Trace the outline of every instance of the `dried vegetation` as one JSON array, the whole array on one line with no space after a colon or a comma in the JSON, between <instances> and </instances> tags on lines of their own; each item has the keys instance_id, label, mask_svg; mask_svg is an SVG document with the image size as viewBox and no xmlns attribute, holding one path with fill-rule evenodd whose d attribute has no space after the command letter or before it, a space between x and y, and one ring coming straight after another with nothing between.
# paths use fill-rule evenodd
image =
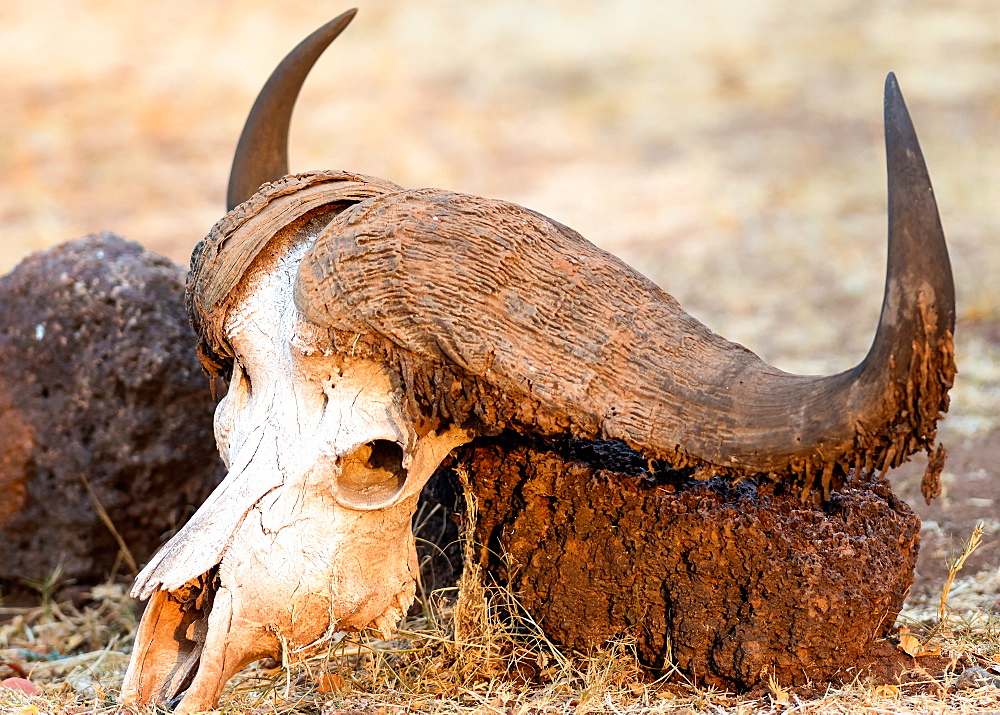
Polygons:
<instances>
[{"instance_id":1,"label":"dried vegetation","mask_svg":"<svg viewBox=\"0 0 1000 715\"><path fill-rule=\"evenodd\" d=\"M982 534L978 529L951 563L939 610L905 613L897 633L881 645L912 656L906 671L880 675L868 673L842 684L786 688L772 678L766 689L741 695L702 688L674 671L655 679L641 669L629 643L610 643L602 650L587 654L565 652L549 641L509 591L484 586L469 544L465 548L465 570L458 588L438 590L424 597L422 614L407 618L393 640L379 640L366 636L345 636L322 655L298 663L287 653L283 663L262 661L245 669L228 687L218 715L331 715L342 713L401 715L405 713L518 715L612 713L616 714L693 713L986 713L1000 711L1000 614L995 610L964 610L947 599L964 562L975 549ZM0 628L0 656L9 675L28 676L42 691L32 696L0 687L0 707L13 715L113 713L136 623L135 605L120 584L101 585L78 597L79 605L51 600L56 582L38 585L42 602L38 607L2 610L10 620Z\"/></svg>"}]
</instances>

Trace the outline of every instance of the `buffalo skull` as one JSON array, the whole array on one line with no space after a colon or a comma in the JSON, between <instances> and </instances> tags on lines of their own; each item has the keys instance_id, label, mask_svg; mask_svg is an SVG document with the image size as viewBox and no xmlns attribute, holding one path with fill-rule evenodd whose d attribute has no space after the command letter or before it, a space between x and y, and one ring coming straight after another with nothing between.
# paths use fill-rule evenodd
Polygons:
<instances>
[{"instance_id":1,"label":"buffalo skull","mask_svg":"<svg viewBox=\"0 0 1000 715\"><path fill-rule=\"evenodd\" d=\"M143 705L180 699L178 712L210 709L235 671L264 656L298 657L323 647L338 630L389 630L412 602L416 570L410 522L420 489L449 451L477 436L511 429L526 433L622 440L650 458L703 467L702 474L764 476L823 499L851 469L891 469L919 449L944 458L934 436L953 376L954 292L948 256L929 179L904 102L892 74L886 81L885 120L889 181L889 261L879 328L868 356L856 368L829 377L785 374L703 326L648 279L551 218L509 203L432 189L405 190L387 181L337 170L287 176L286 145L291 108L310 66L353 17L352 10L316 31L283 60L258 97L238 146L229 187L229 212L194 251L187 300L207 371L229 377L229 393L218 405L215 434L229 474L186 526L140 572L132 593L152 600L143 617L122 692L123 702Z\"/></svg>"}]
</instances>

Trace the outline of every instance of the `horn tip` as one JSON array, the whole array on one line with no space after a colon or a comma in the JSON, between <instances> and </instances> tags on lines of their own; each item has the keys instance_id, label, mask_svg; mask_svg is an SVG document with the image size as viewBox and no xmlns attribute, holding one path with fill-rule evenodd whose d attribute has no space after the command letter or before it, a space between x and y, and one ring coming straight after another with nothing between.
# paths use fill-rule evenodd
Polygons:
<instances>
[{"instance_id":1,"label":"horn tip","mask_svg":"<svg viewBox=\"0 0 1000 715\"><path fill-rule=\"evenodd\" d=\"M319 28L297 45L275 69L261 91L251 110L239 140L232 165L226 199L226 211L230 211L254 194L262 184L279 179L288 173L287 149L288 133L293 108L304 80L318 58L351 22L359 8L351 8Z\"/></svg>"},{"instance_id":2,"label":"horn tip","mask_svg":"<svg viewBox=\"0 0 1000 715\"><path fill-rule=\"evenodd\" d=\"M358 12L358 8L355 7L345 11L322 27L320 31L332 31L334 37L350 24Z\"/></svg>"},{"instance_id":3,"label":"horn tip","mask_svg":"<svg viewBox=\"0 0 1000 715\"><path fill-rule=\"evenodd\" d=\"M886 77L884 88L884 98L885 108L887 113L903 102L902 95L897 78L894 72L889 72Z\"/></svg>"},{"instance_id":4,"label":"horn tip","mask_svg":"<svg viewBox=\"0 0 1000 715\"><path fill-rule=\"evenodd\" d=\"M887 135L887 139L892 136L897 141L890 141L890 145L901 142L912 147L917 145L915 131L895 73L889 72L885 80L884 99L884 123Z\"/></svg>"},{"instance_id":5,"label":"horn tip","mask_svg":"<svg viewBox=\"0 0 1000 715\"><path fill-rule=\"evenodd\" d=\"M884 102L887 115L897 115L909 116L905 101L897 78L894 72L889 72L886 77L884 89Z\"/></svg>"}]
</instances>

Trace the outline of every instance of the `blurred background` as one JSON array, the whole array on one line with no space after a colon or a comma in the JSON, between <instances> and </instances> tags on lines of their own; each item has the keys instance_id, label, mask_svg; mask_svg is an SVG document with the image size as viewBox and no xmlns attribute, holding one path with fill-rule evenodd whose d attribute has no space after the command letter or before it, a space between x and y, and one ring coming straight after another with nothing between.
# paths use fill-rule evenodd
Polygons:
<instances>
[{"instance_id":1,"label":"blurred background","mask_svg":"<svg viewBox=\"0 0 1000 715\"><path fill-rule=\"evenodd\" d=\"M998 516L1000 499L995 458L1000 458L1000 9L996 0L843 0L831 4L786 0L703 0L697 3L657 0L423 0L419 3L361 0L357 19L319 62L306 84L292 127L291 169L341 168L382 176L407 187L436 186L515 201L565 223L650 276L707 325L791 372L828 372L849 368L864 356L877 322L885 272L885 182L881 114L883 77L895 70L921 139L949 241L959 297L958 357L960 374L943 434L953 453L945 497L921 515L937 524ZM222 213L229 163L247 111L272 68L304 35L350 6L348 1L201 0L141 3L128 0L4 0L0 5L0 274L27 253L92 231L110 229L181 262ZM904 492L919 482L920 465L893 478ZM997 530L980 552L995 566L1000 560Z\"/></svg>"}]
</instances>

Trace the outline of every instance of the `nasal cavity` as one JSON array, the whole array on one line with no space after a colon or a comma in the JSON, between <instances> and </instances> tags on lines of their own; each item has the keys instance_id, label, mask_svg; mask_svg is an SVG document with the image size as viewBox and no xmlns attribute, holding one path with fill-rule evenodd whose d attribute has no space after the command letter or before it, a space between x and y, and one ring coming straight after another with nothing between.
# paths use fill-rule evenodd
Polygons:
<instances>
[{"instance_id":1,"label":"nasal cavity","mask_svg":"<svg viewBox=\"0 0 1000 715\"><path fill-rule=\"evenodd\" d=\"M338 498L350 506L360 509L374 509L388 504L402 489L408 474L402 464L404 453L399 444L386 440L374 440L362 445L343 459L341 473L338 483Z\"/></svg>"}]
</instances>

